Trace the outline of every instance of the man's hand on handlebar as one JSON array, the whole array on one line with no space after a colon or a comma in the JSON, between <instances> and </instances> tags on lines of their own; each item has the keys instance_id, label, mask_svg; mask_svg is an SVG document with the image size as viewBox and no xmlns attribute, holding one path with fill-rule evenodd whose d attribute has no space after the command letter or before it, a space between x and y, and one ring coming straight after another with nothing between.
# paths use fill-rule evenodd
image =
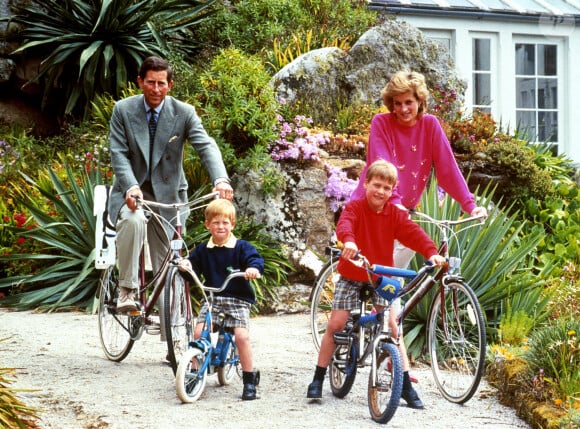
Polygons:
<instances>
[{"instance_id":1,"label":"man's hand on handlebar","mask_svg":"<svg viewBox=\"0 0 580 429\"><path fill-rule=\"evenodd\" d=\"M127 196L125 197L125 201L128 207L133 211L135 211L138 207L138 202L139 200L143 200L143 194L141 190L142 189L136 188L131 190L130 190Z\"/></svg>"},{"instance_id":2,"label":"man's hand on handlebar","mask_svg":"<svg viewBox=\"0 0 580 429\"><path fill-rule=\"evenodd\" d=\"M225 182L220 182L213 188L212 192L219 192L219 197L223 199L226 199L232 201L233 199L233 189L229 183Z\"/></svg>"}]
</instances>

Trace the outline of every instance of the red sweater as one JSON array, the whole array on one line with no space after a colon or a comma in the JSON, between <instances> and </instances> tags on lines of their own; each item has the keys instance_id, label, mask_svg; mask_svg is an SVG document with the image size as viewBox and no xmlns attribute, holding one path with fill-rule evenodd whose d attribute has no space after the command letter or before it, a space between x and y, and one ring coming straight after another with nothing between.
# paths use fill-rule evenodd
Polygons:
<instances>
[{"instance_id":1,"label":"red sweater","mask_svg":"<svg viewBox=\"0 0 580 429\"><path fill-rule=\"evenodd\" d=\"M350 200L341 215L336 228L337 237L342 243L355 242L361 253L373 264L392 266L393 262L394 240L398 240L407 247L419 253L427 259L438 253L436 245L420 226L412 221L407 213L390 203L386 204L382 212L377 213L370 209L366 199ZM341 258L338 267L339 273L346 278L357 281L368 281L368 276L365 270L356 266L351 262Z\"/></svg>"}]
</instances>

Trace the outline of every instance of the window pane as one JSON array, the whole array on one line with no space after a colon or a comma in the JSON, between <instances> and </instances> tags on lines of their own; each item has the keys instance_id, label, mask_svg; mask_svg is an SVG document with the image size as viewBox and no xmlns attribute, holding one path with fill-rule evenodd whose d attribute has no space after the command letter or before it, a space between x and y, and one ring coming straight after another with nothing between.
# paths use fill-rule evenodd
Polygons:
<instances>
[{"instance_id":1,"label":"window pane","mask_svg":"<svg viewBox=\"0 0 580 429\"><path fill-rule=\"evenodd\" d=\"M474 39L473 42L473 70L480 71L490 71L491 68L490 63L490 39Z\"/></svg>"},{"instance_id":2,"label":"window pane","mask_svg":"<svg viewBox=\"0 0 580 429\"><path fill-rule=\"evenodd\" d=\"M516 108L535 108L536 104L535 93L536 95L535 86L535 79L531 78L516 78Z\"/></svg>"},{"instance_id":3,"label":"window pane","mask_svg":"<svg viewBox=\"0 0 580 429\"><path fill-rule=\"evenodd\" d=\"M557 75L557 51L555 45L538 45L538 75L551 76Z\"/></svg>"},{"instance_id":4,"label":"window pane","mask_svg":"<svg viewBox=\"0 0 580 429\"><path fill-rule=\"evenodd\" d=\"M540 78L538 81L538 108L549 109L555 109L558 107L557 92L557 80L555 79Z\"/></svg>"},{"instance_id":5,"label":"window pane","mask_svg":"<svg viewBox=\"0 0 580 429\"><path fill-rule=\"evenodd\" d=\"M474 80L473 105L491 105L491 79L489 74L474 73L473 80Z\"/></svg>"},{"instance_id":6,"label":"window pane","mask_svg":"<svg viewBox=\"0 0 580 429\"><path fill-rule=\"evenodd\" d=\"M547 142L556 142L558 139L557 116L557 112L538 112L538 141Z\"/></svg>"},{"instance_id":7,"label":"window pane","mask_svg":"<svg viewBox=\"0 0 580 429\"><path fill-rule=\"evenodd\" d=\"M535 75L535 45L527 44L516 44L516 74L521 75Z\"/></svg>"},{"instance_id":8,"label":"window pane","mask_svg":"<svg viewBox=\"0 0 580 429\"><path fill-rule=\"evenodd\" d=\"M517 111L516 116L517 126L519 131L527 141L536 141L535 113L526 111Z\"/></svg>"}]
</instances>

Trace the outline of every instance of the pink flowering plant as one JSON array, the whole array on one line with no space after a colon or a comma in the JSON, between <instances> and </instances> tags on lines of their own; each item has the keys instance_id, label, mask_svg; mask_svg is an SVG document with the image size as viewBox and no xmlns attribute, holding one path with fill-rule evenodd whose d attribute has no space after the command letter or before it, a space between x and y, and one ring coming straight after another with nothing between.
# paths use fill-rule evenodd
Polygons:
<instances>
[{"instance_id":1,"label":"pink flowering plant","mask_svg":"<svg viewBox=\"0 0 580 429\"><path fill-rule=\"evenodd\" d=\"M346 172L339 168L326 164L325 166L327 171L328 177L327 183L325 187L325 194L328 199L329 197L329 204L332 211L336 213L350 200L350 196L358 184L358 180L355 180L348 177Z\"/></svg>"},{"instance_id":2,"label":"pink flowering plant","mask_svg":"<svg viewBox=\"0 0 580 429\"><path fill-rule=\"evenodd\" d=\"M273 160L278 161L309 161L316 162L320 160L320 146L327 144L330 140L330 136L328 132L313 132L310 127L313 122L312 119L302 115L295 116L294 120L290 122L286 121L282 115L278 115L275 127L279 137L269 145L269 151Z\"/></svg>"}]
</instances>

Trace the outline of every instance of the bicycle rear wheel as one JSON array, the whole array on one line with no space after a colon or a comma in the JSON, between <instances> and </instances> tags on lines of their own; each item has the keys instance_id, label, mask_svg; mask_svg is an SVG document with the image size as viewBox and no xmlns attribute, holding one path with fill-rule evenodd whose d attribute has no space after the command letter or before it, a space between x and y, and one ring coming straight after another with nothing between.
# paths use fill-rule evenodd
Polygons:
<instances>
[{"instance_id":1,"label":"bicycle rear wheel","mask_svg":"<svg viewBox=\"0 0 580 429\"><path fill-rule=\"evenodd\" d=\"M166 278L166 283L164 289L164 322L165 335L168 347L168 359L174 373L176 372L180 358L188 349L188 345L193 339L193 331L191 309L188 286L176 267L171 267L168 271Z\"/></svg>"},{"instance_id":2,"label":"bicycle rear wheel","mask_svg":"<svg viewBox=\"0 0 580 429\"><path fill-rule=\"evenodd\" d=\"M330 316L334 294L335 285L339 278L337 269L338 259L328 262L324 265L316 279L310 296L311 314L311 332L316 350L320 350L321 339L325 332Z\"/></svg>"},{"instance_id":3,"label":"bicycle rear wheel","mask_svg":"<svg viewBox=\"0 0 580 429\"><path fill-rule=\"evenodd\" d=\"M237 348L233 339L229 345L229 349L226 356L226 360L223 366L219 368L217 372L218 380L219 384L223 386L230 384L236 375L241 375L241 371L239 358Z\"/></svg>"},{"instance_id":4,"label":"bicycle rear wheel","mask_svg":"<svg viewBox=\"0 0 580 429\"><path fill-rule=\"evenodd\" d=\"M401 398L403 381L403 370L401 358L396 345L390 343L386 343L381 346L381 350L377 360L375 377L373 379L373 372L369 373L368 392L368 404L371 417L374 421L379 423L384 424L391 420L397 409Z\"/></svg>"},{"instance_id":5,"label":"bicycle rear wheel","mask_svg":"<svg viewBox=\"0 0 580 429\"><path fill-rule=\"evenodd\" d=\"M207 373L200 374L198 370L202 367L205 356L201 350L196 348L190 348L183 354L181 359L177 368L175 380L176 390L178 396L182 402L187 403L195 402L202 394L206 384Z\"/></svg>"},{"instance_id":6,"label":"bicycle rear wheel","mask_svg":"<svg viewBox=\"0 0 580 429\"><path fill-rule=\"evenodd\" d=\"M452 280L444 286L444 300L439 291L431 307L428 326L428 341L433 375L438 388L444 397L451 402L462 404L469 400L476 392L483 374L486 348L486 338L483 314L476 295L468 285L458 280Z\"/></svg>"},{"instance_id":7,"label":"bicycle rear wheel","mask_svg":"<svg viewBox=\"0 0 580 429\"><path fill-rule=\"evenodd\" d=\"M350 391L356 377L357 369L358 347L358 341L354 341L349 345L339 345L336 347L334 356L329 369L329 377L332 394L339 398L344 398Z\"/></svg>"},{"instance_id":8,"label":"bicycle rear wheel","mask_svg":"<svg viewBox=\"0 0 580 429\"><path fill-rule=\"evenodd\" d=\"M118 271L116 266L110 266L103 271L100 278L99 292L98 323L99 334L101 345L106 357L112 361L120 362L127 356L133 347L134 341L131 337L130 332L130 328L131 318L126 314L117 314L116 310L116 306L119 294L118 279Z\"/></svg>"}]
</instances>

